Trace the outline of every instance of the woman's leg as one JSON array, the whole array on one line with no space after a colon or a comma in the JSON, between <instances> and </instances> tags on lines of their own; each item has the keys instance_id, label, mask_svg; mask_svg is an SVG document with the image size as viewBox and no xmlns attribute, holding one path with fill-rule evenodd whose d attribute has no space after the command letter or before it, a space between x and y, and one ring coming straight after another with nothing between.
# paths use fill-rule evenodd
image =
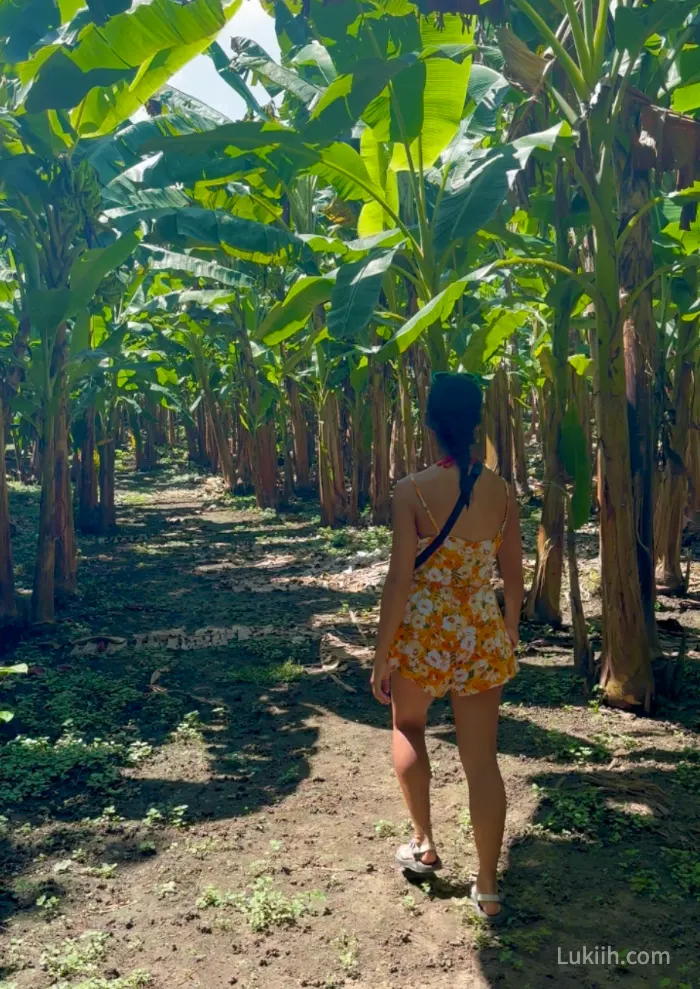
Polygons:
<instances>
[{"instance_id":1,"label":"woman's leg","mask_svg":"<svg viewBox=\"0 0 700 989\"><path fill-rule=\"evenodd\" d=\"M426 838L433 841L430 802L430 785L431 773L425 738L427 715L432 699L419 685L395 672L391 680L393 716L393 753L395 770L414 825L415 837L420 841ZM435 861L435 853L428 852L423 857L423 862L428 865Z\"/></svg>"},{"instance_id":2,"label":"woman's leg","mask_svg":"<svg viewBox=\"0 0 700 989\"><path fill-rule=\"evenodd\" d=\"M506 811L505 791L497 760L497 726L502 687L495 687L484 692L465 696L453 695L452 699L460 757L467 777L469 792L469 809L479 861L477 888L478 893L497 893L497 868L502 843ZM497 914L500 910L500 905L486 902L481 906L487 914Z\"/></svg>"}]
</instances>

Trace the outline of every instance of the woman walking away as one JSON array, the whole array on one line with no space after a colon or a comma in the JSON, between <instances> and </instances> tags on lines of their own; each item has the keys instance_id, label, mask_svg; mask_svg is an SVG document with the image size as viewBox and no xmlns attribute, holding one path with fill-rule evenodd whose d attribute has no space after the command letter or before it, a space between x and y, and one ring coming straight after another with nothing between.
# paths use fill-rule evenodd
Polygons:
<instances>
[{"instance_id":1,"label":"woman walking away","mask_svg":"<svg viewBox=\"0 0 700 989\"><path fill-rule=\"evenodd\" d=\"M431 772L425 737L428 710L434 698L451 693L459 751L468 782L470 811L480 868L471 893L471 904L483 919L494 924L503 918L497 886L497 869L504 829L506 804L504 788L497 761L497 726L502 687L519 670L514 652L523 597L522 554L517 500L504 481L472 457L474 434L480 419L482 393L470 375L446 373L435 375L428 400L427 421L445 455L437 464L398 483L393 500L393 542L390 566L383 594L372 682L373 695L382 703L393 707L393 751L395 768L414 825L414 839L397 850L397 862L405 871L427 876L441 868L431 825L430 788ZM501 613L490 580L496 558L505 583L505 618Z\"/></svg>"}]
</instances>

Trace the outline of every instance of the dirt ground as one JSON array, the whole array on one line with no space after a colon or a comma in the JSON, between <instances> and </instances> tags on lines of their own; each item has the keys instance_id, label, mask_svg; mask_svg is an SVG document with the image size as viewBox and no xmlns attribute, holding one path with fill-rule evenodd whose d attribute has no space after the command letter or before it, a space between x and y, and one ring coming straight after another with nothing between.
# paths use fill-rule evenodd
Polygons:
<instances>
[{"instance_id":1,"label":"dirt ground","mask_svg":"<svg viewBox=\"0 0 700 989\"><path fill-rule=\"evenodd\" d=\"M390 536L380 529L321 530L313 505L277 516L254 509L251 499L221 497L216 484L175 465L146 477L120 476L120 535L116 540L81 539L81 596L63 606L57 626L13 644L6 637L3 661L28 662L30 674L5 681L1 705L15 710L0 756L0 989L225 989L355 986L359 989L540 989L546 987L700 989L700 747L700 688L697 595L659 601L659 617L669 651L685 641L686 673L681 699L645 719L601 708L572 669L568 629L524 628L520 674L507 690L500 731L501 762L510 805L501 874L509 921L495 933L471 915L465 900L476 859L449 706L434 705L430 732L436 830L446 870L435 884L411 884L393 868L394 847L407 832L406 814L391 768L389 719L367 692L368 663ZM13 491L19 582L29 586L37 493ZM580 536L582 583L595 642L598 613L595 529ZM538 509L525 506L523 523L530 562ZM669 953L638 964L629 951ZM691 588L700 583L700 564L693 562Z\"/></svg>"}]
</instances>

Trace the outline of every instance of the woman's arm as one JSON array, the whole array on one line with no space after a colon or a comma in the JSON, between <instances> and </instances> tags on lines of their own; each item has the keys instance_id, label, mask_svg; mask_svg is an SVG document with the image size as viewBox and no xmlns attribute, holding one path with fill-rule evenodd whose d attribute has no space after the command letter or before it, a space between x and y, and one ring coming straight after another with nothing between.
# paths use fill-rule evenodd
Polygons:
<instances>
[{"instance_id":1,"label":"woman's arm","mask_svg":"<svg viewBox=\"0 0 700 989\"><path fill-rule=\"evenodd\" d=\"M519 507L514 490L510 487L508 497L508 517L501 546L498 555L499 567L504 584L505 612L504 618L507 631L514 646L519 642L519 625L524 593L521 534L519 516Z\"/></svg>"},{"instance_id":2,"label":"woman's arm","mask_svg":"<svg viewBox=\"0 0 700 989\"><path fill-rule=\"evenodd\" d=\"M393 495L392 513L393 521L393 537L390 564L382 595L379 623L372 680L372 686L375 697L384 704L390 703L389 684L388 652L403 618L412 581L417 545L416 521L412 487L407 479L398 484Z\"/></svg>"}]
</instances>

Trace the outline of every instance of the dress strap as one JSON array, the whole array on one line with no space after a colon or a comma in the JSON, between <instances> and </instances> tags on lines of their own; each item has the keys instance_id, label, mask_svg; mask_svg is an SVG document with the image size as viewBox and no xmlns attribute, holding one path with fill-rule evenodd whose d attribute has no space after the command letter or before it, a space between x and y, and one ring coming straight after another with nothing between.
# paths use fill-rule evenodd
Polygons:
<instances>
[{"instance_id":1,"label":"dress strap","mask_svg":"<svg viewBox=\"0 0 700 989\"><path fill-rule=\"evenodd\" d=\"M428 516L436 534L440 531L434 517L425 500L413 474L411 474L410 477L416 492L424 509Z\"/></svg>"}]
</instances>

